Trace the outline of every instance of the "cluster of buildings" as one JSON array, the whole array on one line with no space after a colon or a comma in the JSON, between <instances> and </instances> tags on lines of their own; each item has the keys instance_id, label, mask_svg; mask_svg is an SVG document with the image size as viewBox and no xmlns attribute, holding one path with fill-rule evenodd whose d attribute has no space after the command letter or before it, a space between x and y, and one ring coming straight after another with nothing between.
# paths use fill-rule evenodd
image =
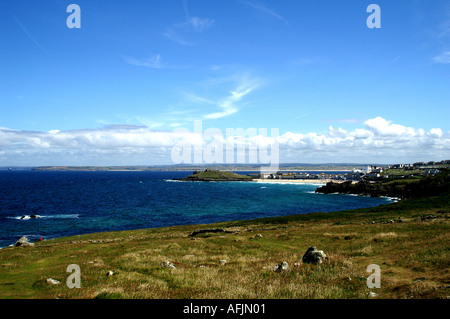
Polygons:
<instances>
[{"instance_id":1,"label":"cluster of buildings","mask_svg":"<svg viewBox=\"0 0 450 319\"><path fill-rule=\"evenodd\" d=\"M313 180L328 180L343 181L378 180L386 178L389 178L389 174L385 171L396 169L405 170L405 175L400 175L396 174L395 177L412 177L414 172L408 173L407 170L420 170L420 175L434 175L440 172L439 168L445 166L450 165L450 160L445 161L437 162L419 162L411 164L399 164L379 166L380 165L369 165L363 169L355 169L349 172L343 173L319 173L297 172L256 173L251 173L247 175L261 179L300 180L304 179Z\"/></svg>"},{"instance_id":2,"label":"cluster of buildings","mask_svg":"<svg viewBox=\"0 0 450 319\"><path fill-rule=\"evenodd\" d=\"M324 179L342 179L342 175L340 174L317 173L297 172L279 172L275 173L251 173L247 175L262 179L271 179L288 180L311 179L315 180Z\"/></svg>"},{"instance_id":3,"label":"cluster of buildings","mask_svg":"<svg viewBox=\"0 0 450 319\"><path fill-rule=\"evenodd\" d=\"M450 160L442 160L444 161L437 162L433 161L425 162L418 162L410 164L399 164L389 165L388 168L391 169L404 169L408 170L419 169L435 169L439 167L440 166L446 165L450 165Z\"/></svg>"}]
</instances>

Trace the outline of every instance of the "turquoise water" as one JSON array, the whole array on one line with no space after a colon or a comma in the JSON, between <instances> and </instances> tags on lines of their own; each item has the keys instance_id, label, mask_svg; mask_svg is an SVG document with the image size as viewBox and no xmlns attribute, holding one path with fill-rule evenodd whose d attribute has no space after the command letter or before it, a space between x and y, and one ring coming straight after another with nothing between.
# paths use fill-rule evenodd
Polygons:
<instances>
[{"instance_id":1,"label":"turquoise water","mask_svg":"<svg viewBox=\"0 0 450 319\"><path fill-rule=\"evenodd\" d=\"M193 172L88 172L2 171L0 175L0 247L8 246L24 235L33 240L105 231L138 229L178 225L210 223L231 220L239 220L317 212L327 212L374 206L389 203L391 199L363 197L333 194L329 195L313 193L319 185L305 184L285 184L242 182L190 182L172 181L172 178L185 177ZM36 215L41 218L29 218L30 215Z\"/></svg>"}]
</instances>

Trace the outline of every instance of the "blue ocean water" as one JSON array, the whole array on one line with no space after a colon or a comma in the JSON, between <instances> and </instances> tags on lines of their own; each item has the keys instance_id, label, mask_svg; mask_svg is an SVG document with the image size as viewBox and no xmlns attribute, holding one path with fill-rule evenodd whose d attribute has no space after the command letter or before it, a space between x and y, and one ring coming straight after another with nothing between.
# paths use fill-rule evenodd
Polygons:
<instances>
[{"instance_id":1,"label":"blue ocean water","mask_svg":"<svg viewBox=\"0 0 450 319\"><path fill-rule=\"evenodd\" d=\"M15 171L0 171L0 248L10 245L25 235L31 240L46 239L81 234L117 230L125 230L180 225L210 223L231 220L239 220L316 212L327 212L380 205L391 201L386 198L375 198L333 194L329 195L313 193L319 185L307 184L284 184L244 182L189 182L173 181L172 178L183 178L193 172L86 172ZM40 215L37 219L25 217L30 215Z\"/></svg>"}]
</instances>

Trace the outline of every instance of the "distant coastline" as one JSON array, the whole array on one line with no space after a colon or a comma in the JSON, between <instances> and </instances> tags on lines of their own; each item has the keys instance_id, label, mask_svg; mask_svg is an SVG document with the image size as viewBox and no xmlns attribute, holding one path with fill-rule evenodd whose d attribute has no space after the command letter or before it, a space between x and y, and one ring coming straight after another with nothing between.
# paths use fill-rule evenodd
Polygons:
<instances>
[{"instance_id":1,"label":"distant coastline","mask_svg":"<svg viewBox=\"0 0 450 319\"><path fill-rule=\"evenodd\" d=\"M176 165L146 166L66 166L41 166L28 168L35 171L190 171L210 169L225 171L237 171L260 172L262 168L258 165L246 164L241 165ZM344 172L351 171L356 168L362 168L366 166L362 164L313 164L294 164L282 164L277 171L282 172L314 172L318 171L325 172Z\"/></svg>"}]
</instances>

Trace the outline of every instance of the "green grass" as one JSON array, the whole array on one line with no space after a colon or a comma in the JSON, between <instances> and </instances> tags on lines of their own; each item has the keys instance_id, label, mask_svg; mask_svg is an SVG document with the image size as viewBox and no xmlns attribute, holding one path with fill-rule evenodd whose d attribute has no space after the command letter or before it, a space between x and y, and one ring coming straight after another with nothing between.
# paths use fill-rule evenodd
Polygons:
<instances>
[{"instance_id":1,"label":"green grass","mask_svg":"<svg viewBox=\"0 0 450 319\"><path fill-rule=\"evenodd\" d=\"M242 175L238 174L228 171L210 170L209 169L204 171L199 172L195 172L194 174L187 177L187 179L213 181L218 180L252 180L252 177L246 175Z\"/></svg>"},{"instance_id":2,"label":"green grass","mask_svg":"<svg viewBox=\"0 0 450 319\"><path fill-rule=\"evenodd\" d=\"M424 170L416 169L411 170L399 169L386 169L380 174L383 176L400 176L419 175L424 175Z\"/></svg>"},{"instance_id":3,"label":"green grass","mask_svg":"<svg viewBox=\"0 0 450 319\"><path fill-rule=\"evenodd\" d=\"M0 250L0 298L92 298L109 299L132 298L309 298L367 298L367 265L375 263L381 267L381 289L371 289L379 294L379 298L447 298L449 280L449 223L450 199L448 195L404 201L384 206L340 212L300 215L218 223L211 225L184 226L91 234L39 242L33 247L11 247ZM327 253L328 260L319 266L301 263L303 254L311 244ZM67 277L66 269L69 264L78 264L81 269L81 289L69 289L65 284ZM192 238L187 236L196 229L223 227L235 233L210 233ZM272 272L271 268L282 261L288 262L292 271L285 273ZM174 261L176 269L163 268L160 264L166 260ZM47 277L61 281L61 285L51 285L46 282ZM404 218L402 223L384 223L400 217ZM422 215L434 215L438 218L420 220ZM228 261L225 265L218 264L221 259ZM111 276L105 276L109 270L115 273ZM261 233L262 238L254 236Z\"/></svg>"}]
</instances>

